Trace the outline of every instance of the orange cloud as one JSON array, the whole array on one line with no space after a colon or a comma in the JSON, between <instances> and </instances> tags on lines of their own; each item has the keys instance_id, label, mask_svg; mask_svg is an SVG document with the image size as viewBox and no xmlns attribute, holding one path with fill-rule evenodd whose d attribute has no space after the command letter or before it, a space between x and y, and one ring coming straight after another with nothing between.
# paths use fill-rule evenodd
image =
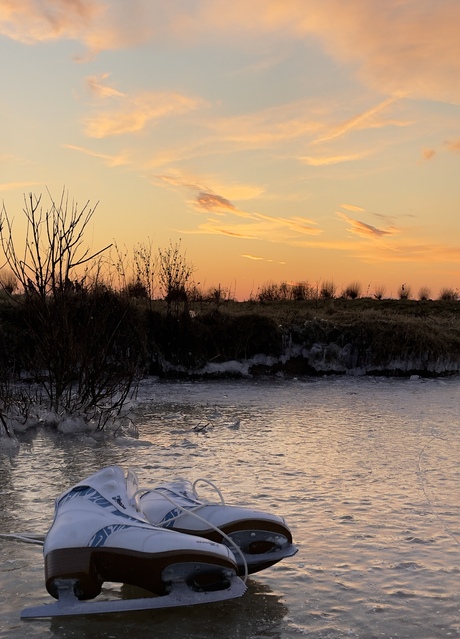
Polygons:
<instances>
[{"instance_id":1,"label":"orange cloud","mask_svg":"<svg viewBox=\"0 0 460 639\"><path fill-rule=\"evenodd\" d=\"M149 41L169 41L173 39L185 46L205 41L255 49L258 45L258 38L268 36L290 42L294 39L311 43L311 37L322 44L324 50L342 66L347 63L369 86L387 95L403 94L414 97L460 102L460 85L452 79L460 76L460 40L457 33L460 20L460 4L455 0L386 0L380 3L373 0L263 0L232 0L198 0L188 3L177 0L143 2L132 0L128 3L117 3L103 0L0 0L0 34L29 44L46 40L61 39L79 41L91 52L136 46Z\"/></svg>"},{"instance_id":2,"label":"orange cloud","mask_svg":"<svg viewBox=\"0 0 460 639\"><path fill-rule=\"evenodd\" d=\"M355 212L363 212L366 210L365 209L359 206L348 204L342 204L341 207L347 210Z\"/></svg>"},{"instance_id":3,"label":"orange cloud","mask_svg":"<svg viewBox=\"0 0 460 639\"><path fill-rule=\"evenodd\" d=\"M299 158L303 163L312 166L328 166L337 164L342 163L356 161L362 159L369 156L372 152L370 151L364 151L352 154L338 155L316 157L310 156L306 156Z\"/></svg>"},{"instance_id":4,"label":"orange cloud","mask_svg":"<svg viewBox=\"0 0 460 639\"><path fill-rule=\"evenodd\" d=\"M185 176L177 173L172 175L165 175L157 176L161 181L173 187L195 192L192 205L201 212L211 212L220 218L218 220L208 217L206 221L201 223L196 230L185 230L181 232L193 234L223 234L234 237L266 240L272 242L292 241L306 235L318 235L323 232L313 220L299 216L274 216L254 211L246 211L239 208L226 197L217 193L212 189L203 186L204 180L195 176ZM244 192L248 190L238 184L237 191ZM257 188L250 188L250 192L258 192Z\"/></svg>"},{"instance_id":5,"label":"orange cloud","mask_svg":"<svg viewBox=\"0 0 460 639\"><path fill-rule=\"evenodd\" d=\"M448 141L447 140L446 145L448 149L448 150L456 153L460 153L460 139L456 139L458 140Z\"/></svg>"},{"instance_id":6,"label":"orange cloud","mask_svg":"<svg viewBox=\"0 0 460 639\"><path fill-rule=\"evenodd\" d=\"M112 155L100 153L90 150L80 146L68 144L64 144L63 147L72 150L74 150L89 156L104 160L107 165L112 167L126 165L131 163L129 159L123 154Z\"/></svg>"},{"instance_id":7,"label":"orange cloud","mask_svg":"<svg viewBox=\"0 0 460 639\"><path fill-rule=\"evenodd\" d=\"M226 118L216 119L207 124L216 132L220 138L229 142L243 143L246 148L267 146L282 141L292 140L306 136L311 136L316 133L324 126L322 122L322 111L310 101L301 100L296 102L266 109L255 113Z\"/></svg>"},{"instance_id":8,"label":"orange cloud","mask_svg":"<svg viewBox=\"0 0 460 639\"><path fill-rule=\"evenodd\" d=\"M264 258L258 256L254 256L249 254L242 254L241 257L255 261L262 261Z\"/></svg>"},{"instance_id":9,"label":"orange cloud","mask_svg":"<svg viewBox=\"0 0 460 639\"><path fill-rule=\"evenodd\" d=\"M14 0L0 0L0 35L31 45L35 43L56 40L72 40L81 42L87 50L85 57L105 50L125 48L145 42L153 33L151 26L152 20L148 15L151 11L144 12L142 4L136 0L127 3L116 3L105 0ZM152 3L153 14L155 9Z\"/></svg>"},{"instance_id":10,"label":"orange cloud","mask_svg":"<svg viewBox=\"0 0 460 639\"><path fill-rule=\"evenodd\" d=\"M285 261L275 260L258 256L254 256L249 254L242 254L241 257L254 261L263 261L271 263L275 263L283 265L287 263Z\"/></svg>"},{"instance_id":11,"label":"orange cloud","mask_svg":"<svg viewBox=\"0 0 460 639\"><path fill-rule=\"evenodd\" d=\"M425 160L432 160L436 153L437 152L433 149L425 149L422 151L422 155Z\"/></svg>"},{"instance_id":12,"label":"orange cloud","mask_svg":"<svg viewBox=\"0 0 460 639\"><path fill-rule=\"evenodd\" d=\"M103 3L95 1L91 2L85 2L81 0L55 0L51 2L37 2L33 0L17 0L13 2L9 0L0 0L0 32L6 36L28 44L40 41L62 38L80 37L84 30L91 22L101 16L105 12Z\"/></svg>"},{"instance_id":13,"label":"orange cloud","mask_svg":"<svg viewBox=\"0 0 460 639\"><path fill-rule=\"evenodd\" d=\"M16 182L0 184L0 191L12 190L19 189L23 189L42 184L41 182L27 181L23 182Z\"/></svg>"},{"instance_id":14,"label":"orange cloud","mask_svg":"<svg viewBox=\"0 0 460 639\"><path fill-rule=\"evenodd\" d=\"M177 188L182 188L191 191L208 194L214 197L230 203L230 208L236 209L230 201L230 199L245 200L253 199L260 196L265 192L262 187L255 185L235 183L226 184L222 184L212 176L200 177L183 173L176 170L166 174L162 174L153 176L153 180ZM225 191L227 196L225 199L215 193L218 191Z\"/></svg>"},{"instance_id":15,"label":"orange cloud","mask_svg":"<svg viewBox=\"0 0 460 639\"><path fill-rule=\"evenodd\" d=\"M86 80L87 85L91 93L95 94L97 96L102 98L111 97L126 97L126 94L106 85L105 80L110 76L106 73L98 76L89 76Z\"/></svg>"},{"instance_id":16,"label":"orange cloud","mask_svg":"<svg viewBox=\"0 0 460 639\"><path fill-rule=\"evenodd\" d=\"M393 235L396 229L392 228L386 230L378 228L361 221L351 218L342 212L338 212L339 217L351 225L347 230L353 233L362 237L382 237L388 235Z\"/></svg>"},{"instance_id":17,"label":"orange cloud","mask_svg":"<svg viewBox=\"0 0 460 639\"><path fill-rule=\"evenodd\" d=\"M217 220L209 218L192 231L181 231L190 234L208 234L212 235L221 234L242 239L254 239L274 243L283 243L293 245L306 235L319 235L322 231L309 220L297 217L290 217L271 216L255 212L249 213L232 209L226 214L224 220Z\"/></svg>"},{"instance_id":18,"label":"orange cloud","mask_svg":"<svg viewBox=\"0 0 460 639\"><path fill-rule=\"evenodd\" d=\"M416 263L427 264L442 263L451 262L457 265L460 259L460 248L437 243L430 244L426 243L409 242L405 241L397 244L390 248L385 245L378 245L372 242L372 245L350 246L348 248L353 255L366 263Z\"/></svg>"},{"instance_id":19,"label":"orange cloud","mask_svg":"<svg viewBox=\"0 0 460 639\"><path fill-rule=\"evenodd\" d=\"M322 142L332 140L343 136L351 131L373 128L381 128L388 125L399 126L408 126L409 122L390 119L388 120L379 116L386 110L396 102L396 97L390 97L382 102L334 127L331 127L329 131L319 135L314 142Z\"/></svg>"},{"instance_id":20,"label":"orange cloud","mask_svg":"<svg viewBox=\"0 0 460 639\"><path fill-rule=\"evenodd\" d=\"M460 75L460 40L456 31L460 20L460 5L454 0L435 2L428 0L387 0L383 3L372 0L350 0L345 3L341 0L285 0L282 4L276 0L233 0L230 10L225 0L203 0L198 4L193 23L201 32L213 30L217 37L239 33L238 43L246 36L256 39L258 34L284 34L288 37L305 40L313 34L322 42L326 51L342 65L348 61L369 85L385 94L402 94L422 98L438 99L459 102L460 88L452 79Z\"/></svg>"},{"instance_id":21,"label":"orange cloud","mask_svg":"<svg viewBox=\"0 0 460 639\"><path fill-rule=\"evenodd\" d=\"M90 137L99 138L142 131L148 123L170 116L186 113L203 105L202 100L171 92L160 92L156 93L141 93L135 96L121 100L120 109L103 112L96 116L84 119L85 133Z\"/></svg>"},{"instance_id":22,"label":"orange cloud","mask_svg":"<svg viewBox=\"0 0 460 639\"><path fill-rule=\"evenodd\" d=\"M322 119L324 110L308 101L303 100L272 108L265 109L249 114L223 118L209 116L209 112L196 115L193 129L198 135L175 144L168 149L158 150L150 161L150 167L170 166L177 162L219 154L226 154L255 149L279 149L284 156L288 154L296 159L298 154L296 150L287 150L287 143L300 140L308 144L318 132L325 128ZM235 197L247 199L260 195L264 190L260 187L247 189L246 193L239 192Z\"/></svg>"},{"instance_id":23,"label":"orange cloud","mask_svg":"<svg viewBox=\"0 0 460 639\"><path fill-rule=\"evenodd\" d=\"M215 233L219 233L230 236L235 237L242 239L256 239L256 237L255 236L240 232L228 230L229 229L215 227L214 229Z\"/></svg>"},{"instance_id":24,"label":"orange cloud","mask_svg":"<svg viewBox=\"0 0 460 639\"><path fill-rule=\"evenodd\" d=\"M235 208L231 202L225 198L214 193L200 192L197 197L196 201L199 207L205 209L205 210L224 209L234 210Z\"/></svg>"},{"instance_id":25,"label":"orange cloud","mask_svg":"<svg viewBox=\"0 0 460 639\"><path fill-rule=\"evenodd\" d=\"M288 218L276 216L270 216L259 213L253 213L252 215L254 219L264 220L271 224L280 226L281 227L285 227L293 231L297 234L318 235L322 233L315 222L309 219L296 216Z\"/></svg>"},{"instance_id":26,"label":"orange cloud","mask_svg":"<svg viewBox=\"0 0 460 639\"><path fill-rule=\"evenodd\" d=\"M200 184L197 178L193 176L184 176L183 174L175 172L177 173L163 174L154 176L154 179L156 179L171 186L176 187L184 188L192 190L203 191L207 190L205 186Z\"/></svg>"}]
</instances>

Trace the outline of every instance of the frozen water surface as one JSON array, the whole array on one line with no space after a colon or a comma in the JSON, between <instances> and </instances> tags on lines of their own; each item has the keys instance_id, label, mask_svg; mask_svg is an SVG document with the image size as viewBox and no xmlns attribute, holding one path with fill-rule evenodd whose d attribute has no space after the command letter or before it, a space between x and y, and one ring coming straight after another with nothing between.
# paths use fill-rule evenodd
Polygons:
<instances>
[{"instance_id":1,"label":"frozen water surface","mask_svg":"<svg viewBox=\"0 0 460 639\"><path fill-rule=\"evenodd\" d=\"M0 457L0 532L46 532L52 520L54 496L106 464L135 467L144 485L178 475L190 478L206 477L218 485L229 503L250 505L285 516L300 550L296 556L249 578L249 591L243 598L219 604L186 609L22 622L18 614L23 607L49 601L44 586L41 547L0 539L0 636L10 638L151 637L173 639L246 639L311 637L336 639L340 637L429 639L460 636L460 450L459 419L460 379L430 380L402 380L373 378L326 378L320 379L195 382L144 382L135 416L140 438L98 440L80 435L60 435L48 431L26 432L17 455ZM108 584L106 597L123 597L127 588Z\"/></svg>"}]
</instances>

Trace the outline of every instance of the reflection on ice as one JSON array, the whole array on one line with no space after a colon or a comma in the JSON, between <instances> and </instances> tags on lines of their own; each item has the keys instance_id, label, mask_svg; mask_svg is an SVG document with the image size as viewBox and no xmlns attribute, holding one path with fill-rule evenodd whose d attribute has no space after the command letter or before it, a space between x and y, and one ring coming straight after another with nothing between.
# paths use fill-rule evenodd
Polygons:
<instances>
[{"instance_id":1,"label":"reflection on ice","mask_svg":"<svg viewBox=\"0 0 460 639\"><path fill-rule=\"evenodd\" d=\"M77 618L69 618L64 621L57 619L41 622L53 636L62 639L82 639L92 635L107 638L125 636L119 633L126 627L126 634L137 639L151 639L152 635L157 639L176 639L210 637L224 637L228 639L238 639L254 637L268 637L275 639L282 638L282 623L288 614L288 610L281 597L273 592L270 587L254 579L249 579L246 597L213 605L151 612L136 612L127 619L125 615L102 615L89 619ZM120 591L106 589L106 596L112 598L117 595L122 598L142 596L146 592L130 587L123 587Z\"/></svg>"},{"instance_id":2,"label":"reflection on ice","mask_svg":"<svg viewBox=\"0 0 460 639\"><path fill-rule=\"evenodd\" d=\"M299 549L297 555L249 580L249 592L243 599L194 610L136 613L135 619L58 622L29 622L25 630L39 639L47 637L130 636L186 637L204 639L220 636L250 639L269 637L292 639L301 636L334 639L341 637L432 639L460 635L458 582L460 574L460 439L458 425L460 379L406 380L375 378L284 379L215 382L161 382L151 379L141 386L133 420L139 430L138 439L124 433L125 445L112 436L93 440L42 430L20 435L21 447L14 456L0 456L0 532L29 531L39 533L47 530L52 519L54 495L106 464L133 465L142 482L166 481L172 476L206 477L214 481L230 500L286 516ZM20 608L43 601L43 564L40 549L0 540L0 612L7 639L23 638L25 626L17 621Z\"/></svg>"}]
</instances>

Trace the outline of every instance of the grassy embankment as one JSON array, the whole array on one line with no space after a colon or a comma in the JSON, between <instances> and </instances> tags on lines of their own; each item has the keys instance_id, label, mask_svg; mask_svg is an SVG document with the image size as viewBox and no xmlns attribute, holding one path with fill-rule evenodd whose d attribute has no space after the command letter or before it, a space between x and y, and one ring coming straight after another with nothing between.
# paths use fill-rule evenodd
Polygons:
<instances>
[{"instance_id":1,"label":"grassy embankment","mask_svg":"<svg viewBox=\"0 0 460 639\"><path fill-rule=\"evenodd\" d=\"M114 357L118 349L124 358L135 357L137 362L142 361L143 373L174 376L200 375L208 362L218 363L233 360L245 361L261 354L271 358L254 362L248 372L255 374L272 374L282 371L289 374L361 373L395 375L439 375L456 373L460 365L460 302L451 301L377 300L365 298L353 300L342 299L270 302L195 302L168 310L165 302L124 298L120 308L120 296L114 295L113 313L123 313L123 322L130 335L128 347L115 344ZM0 321L1 353L3 361L15 358L16 362L27 361L22 348L33 349L26 323L21 322L20 304L12 314L11 301L3 297L0 306ZM104 307L104 326L112 325L105 317L110 310ZM96 325L91 333L93 338L102 327Z\"/></svg>"},{"instance_id":2,"label":"grassy embankment","mask_svg":"<svg viewBox=\"0 0 460 639\"><path fill-rule=\"evenodd\" d=\"M197 302L189 306L192 316L178 316L161 337L161 330L157 331L160 349L168 361L184 365L190 369L198 369L208 362L248 359L259 354L273 356L272 365L253 365L251 373L275 373L279 371L295 374L321 374L330 372L345 373L355 371L392 375L439 375L456 373L460 363L460 302L451 301L377 300L363 298L354 300L343 299L269 302L225 302L218 307L214 304ZM163 302L155 302L153 316L164 328L165 307Z\"/></svg>"}]
</instances>

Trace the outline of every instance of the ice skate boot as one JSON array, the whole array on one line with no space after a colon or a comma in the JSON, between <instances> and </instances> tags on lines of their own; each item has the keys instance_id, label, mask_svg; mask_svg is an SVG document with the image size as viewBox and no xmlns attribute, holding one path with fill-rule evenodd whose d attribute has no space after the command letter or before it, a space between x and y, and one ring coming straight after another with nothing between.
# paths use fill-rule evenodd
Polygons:
<instances>
[{"instance_id":1,"label":"ice skate boot","mask_svg":"<svg viewBox=\"0 0 460 639\"><path fill-rule=\"evenodd\" d=\"M292 544L292 533L282 517L245 507L226 505L220 491L208 480L198 480L193 484L189 481L180 479L159 485L151 489L134 489L138 478L129 470L128 477L129 493L136 496L138 506L150 523L169 529L198 536L227 545L233 550L236 545L239 550L234 551L240 575L259 571L275 564L282 559L294 555L298 549ZM196 484L201 481L210 484L219 494L219 502L213 503L200 499L196 490Z\"/></svg>"},{"instance_id":2,"label":"ice skate boot","mask_svg":"<svg viewBox=\"0 0 460 639\"><path fill-rule=\"evenodd\" d=\"M66 491L56 500L54 520L45 539L44 548L46 589L54 597L60 599L62 592L72 590L75 601L94 598L100 593L103 582L116 582L134 585L154 593L164 604L143 607L165 607L169 605L187 605L204 601L220 600L243 594L246 587L236 575L238 571L233 554L228 548L215 542L154 526L130 504L127 494L124 473L117 465L103 469ZM167 596L173 594L176 586L181 586L179 599L168 603ZM81 612L66 612L63 605L59 614L81 614ZM86 608L74 607L87 613ZM94 612L106 612L104 608ZM21 616L44 616L24 614ZM43 606L49 610L53 606Z\"/></svg>"}]
</instances>

